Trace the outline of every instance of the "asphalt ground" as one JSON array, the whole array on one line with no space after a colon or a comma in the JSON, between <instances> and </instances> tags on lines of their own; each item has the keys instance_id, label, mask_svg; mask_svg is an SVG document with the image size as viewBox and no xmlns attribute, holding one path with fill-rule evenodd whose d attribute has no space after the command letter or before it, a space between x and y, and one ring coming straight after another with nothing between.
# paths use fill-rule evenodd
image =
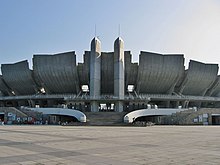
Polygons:
<instances>
[{"instance_id":1,"label":"asphalt ground","mask_svg":"<svg viewBox=\"0 0 220 165\"><path fill-rule=\"evenodd\" d=\"M98 127L92 126L13 126L4 125L6 126L0 126L0 165L74 165L151 165L163 165L170 164L187 165L220 164L220 126L162 126L140 127L106 127L102 126Z\"/></svg>"}]
</instances>

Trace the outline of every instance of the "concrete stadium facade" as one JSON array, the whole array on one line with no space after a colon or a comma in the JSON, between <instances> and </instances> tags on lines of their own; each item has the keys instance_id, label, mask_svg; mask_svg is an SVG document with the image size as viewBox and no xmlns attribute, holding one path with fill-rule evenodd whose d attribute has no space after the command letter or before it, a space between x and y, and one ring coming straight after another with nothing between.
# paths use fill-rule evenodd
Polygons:
<instances>
[{"instance_id":1,"label":"concrete stadium facade","mask_svg":"<svg viewBox=\"0 0 220 165\"><path fill-rule=\"evenodd\" d=\"M147 108L151 105L162 108L174 108L178 107L187 108L190 106L205 107L220 107L220 78L218 75L218 64L207 64L196 61L190 60L188 69L185 69L184 62L184 54L163 54L141 51L139 57L139 63L133 63L131 59L132 58L131 51L124 51L124 41L119 37L114 41L114 52L101 52L101 43L99 39L95 37L91 42L91 47L90 51L85 51L83 63L77 63L75 51L56 54L47 54L33 55L33 69L29 69L27 60L11 64L1 64L2 75L0 75L0 106L12 106L17 107L21 106L36 107L54 107L65 106L82 111L89 111L93 112L104 111L114 111L118 112L129 111Z\"/></svg>"}]
</instances>

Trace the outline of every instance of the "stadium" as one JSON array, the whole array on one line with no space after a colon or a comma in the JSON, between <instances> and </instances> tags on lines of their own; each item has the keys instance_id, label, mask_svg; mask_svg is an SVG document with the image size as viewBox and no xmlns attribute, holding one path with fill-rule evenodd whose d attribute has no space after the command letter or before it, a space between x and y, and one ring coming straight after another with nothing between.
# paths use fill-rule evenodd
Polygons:
<instances>
[{"instance_id":1,"label":"stadium","mask_svg":"<svg viewBox=\"0 0 220 165\"><path fill-rule=\"evenodd\" d=\"M142 116L124 116L127 114L135 111L156 109L161 110L154 116L163 116L163 112L174 109L178 112L192 107L201 108L220 108L220 79L218 75L218 64L208 64L197 61L190 60L188 69L185 68L184 63L185 59L183 54L161 54L150 52L140 51L139 62L132 62L132 52L124 50L124 41L119 37L114 41L114 52L101 52L101 42L96 36L91 42L91 47L90 51L85 51L83 58L83 63L77 63L76 59L76 55L74 51L55 54L36 54L32 56L33 68L29 69L29 64L27 60L11 64L1 64L2 75L0 75L0 107L13 107L19 109L24 107L44 113L43 108L48 109L50 115L73 116L78 119L76 113L85 115L79 119L85 122L89 112L102 114L109 112L116 115L121 114L130 122L136 118ZM8 116L2 113L2 120ZM77 111L72 115L68 115L73 111ZM153 117L152 115L141 115ZM66 111L72 109L70 113ZM213 115L217 118L218 114Z\"/></svg>"}]
</instances>

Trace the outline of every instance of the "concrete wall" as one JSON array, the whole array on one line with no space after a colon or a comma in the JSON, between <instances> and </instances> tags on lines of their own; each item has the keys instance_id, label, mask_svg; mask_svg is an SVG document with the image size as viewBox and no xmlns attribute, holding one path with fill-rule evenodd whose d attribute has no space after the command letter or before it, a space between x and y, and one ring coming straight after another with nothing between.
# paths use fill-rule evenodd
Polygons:
<instances>
[{"instance_id":1,"label":"concrete wall","mask_svg":"<svg viewBox=\"0 0 220 165\"><path fill-rule=\"evenodd\" d=\"M39 85L45 88L47 93L56 93L54 94L63 93L72 93L77 94L79 91L79 84L77 71L76 62L76 57L75 52L66 52L68 53L63 53L52 55L34 55L33 60L33 66L34 76L37 81Z\"/></svg>"},{"instance_id":2,"label":"concrete wall","mask_svg":"<svg viewBox=\"0 0 220 165\"><path fill-rule=\"evenodd\" d=\"M12 64L2 64L1 68L2 72L2 76L6 84L14 91L16 95L20 95L35 94L37 90L36 84L35 83L32 77L32 72L29 68L27 60Z\"/></svg>"},{"instance_id":3,"label":"concrete wall","mask_svg":"<svg viewBox=\"0 0 220 165\"><path fill-rule=\"evenodd\" d=\"M90 51L85 51L83 58L84 56L84 63L78 63L77 69L79 78L79 81L80 85L89 85L90 77L89 79L90 75Z\"/></svg>"},{"instance_id":4,"label":"concrete wall","mask_svg":"<svg viewBox=\"0 0 220 165\"><path fill-rule=\"evenodd\" d=\"M113 95L114 93L114 52L102 52L101 55L101 94L109 94Z\"/></svg>"},{"instance_id":5,"label":"concrete wall","mask_svg":"<svg viewBox=\"0 0 220 165\"><path fill-rule=\"evenodd\" d=\"M137 86L137 82L138 68L138 63L132 63L131 59L131 55L132 56L130 51L126 51L124 52L125 68L125 93L127 90L128 85L134 85L135 88Z\"/></svg>"}]
</instances>

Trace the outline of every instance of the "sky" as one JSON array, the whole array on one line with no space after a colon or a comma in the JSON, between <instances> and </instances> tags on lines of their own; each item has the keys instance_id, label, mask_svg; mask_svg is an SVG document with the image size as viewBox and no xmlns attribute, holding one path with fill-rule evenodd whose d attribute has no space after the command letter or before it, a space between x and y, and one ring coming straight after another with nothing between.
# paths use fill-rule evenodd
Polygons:
<instances>
[{"instance_id":1,"label":"sky","mask_svg":"<svg viewBox=\"0 0 220 165\"><path fill-rule=\"evenodd\" d=\"M95 34L95 26L96 28L96 34L99 38L101 42L102 51L106 52L113 51L113 42L119 35L124 39L125 50L131 50L133 57L133 62L138 62L140 51L148 51L165 54L184 54L186 69L190 59L206 63L215 63L220 64L220 0L0 0L0 64L13 63L28 59L31 70L32 68L32 60L33 54L52 54L69 51L76 51L76 57L78 62L83 62L83 52L90 49L90 43ZM120 35L119 33L119 25L120 27Z\"/></svg>"}]
</instances>

